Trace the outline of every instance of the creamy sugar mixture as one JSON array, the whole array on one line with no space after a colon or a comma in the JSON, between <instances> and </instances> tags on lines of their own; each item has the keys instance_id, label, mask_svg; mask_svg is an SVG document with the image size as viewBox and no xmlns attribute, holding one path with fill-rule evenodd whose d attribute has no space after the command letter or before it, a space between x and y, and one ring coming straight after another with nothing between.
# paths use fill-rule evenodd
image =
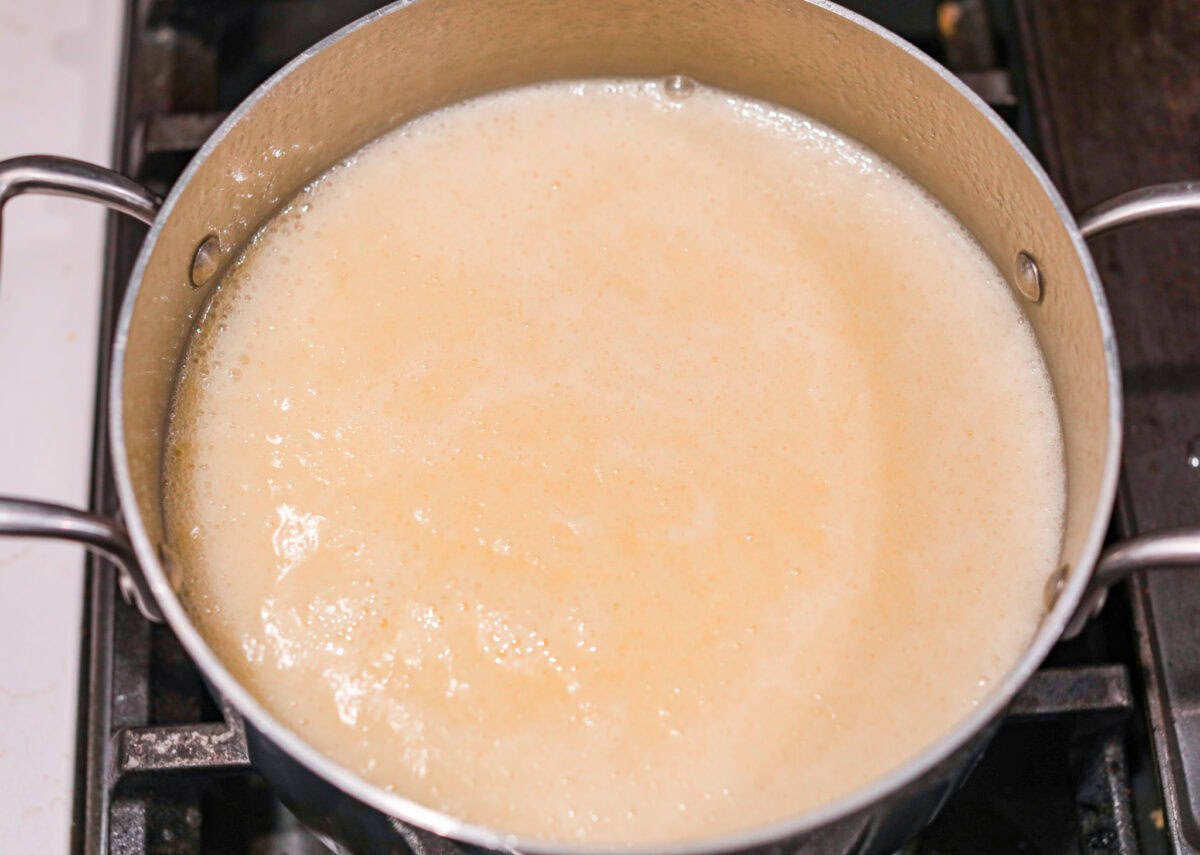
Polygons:
<instances>
[{"instance_id":1,"label":"creamy sugar mixture","mask_svg":"<svg viewBox=\"0 0 1200 855\"><path fill-rule=\"evenodd\" d=\"M336 761L406 798L501 830L549 839L647 843L698 838L781 819L848 793L904 762L968 714L1031 640L1059 545L1065 486L1056 404L1034 339L999 272L951 215L879 156L807 117L699 86L687 95L644 80L553 84L492 95L421 118L376 141L314 183L258 235L203 317L180 384L169 443L166 513L190 611L225 664L278 718Z\"/></svg>"}]
</instances>

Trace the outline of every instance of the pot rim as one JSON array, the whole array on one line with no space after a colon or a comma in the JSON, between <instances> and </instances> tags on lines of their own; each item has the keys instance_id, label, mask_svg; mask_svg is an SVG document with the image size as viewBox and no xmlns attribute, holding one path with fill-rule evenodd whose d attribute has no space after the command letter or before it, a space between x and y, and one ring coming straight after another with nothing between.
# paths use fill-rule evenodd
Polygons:
<instances>
[{"instance_id":1,"label":"pot rim","mask_svg":"<svg viewBox=\"0 0 1200 855\"><path fill-rule=\"evenodd\" d=\"M298 55L256 89L221 124L198 151L175 184L143 241L119 314L113 348L107 406L111 421L110 446L118 495L135 553L168 625L215 688L261 734L309 770L343 792L390 817L475 846L540 855L697 855L747 849L812 832L866 809L910 785L948 759L1000 715L1061 636L1088 583L1092 572L1074 571L1019 661L966 718L907 762L838 799L792 817L732 833L669 844L573 844L524 837L466 821L382 789L330 759L276 719L230 673L194 625L168 578L140 515L125 448L123 381L128 336L142 280L157 241L188 183L227 134L277 84L310 59L353 33L422 0L397 0L345 26ZM1122 436L1122 392L1115 336L1108 305L1089 251L1073 217L1052 182L1021 140L979 97L947 69L890 31L827 0L802 0L867 31L931 70L987 119L997 133L1018 153L1063 222L1087 280L1101 333L1108 386L1108 442L1092 520L1077 565L1093 568L1100 552L1116 492Z\"/></svg>"}]
</instances>

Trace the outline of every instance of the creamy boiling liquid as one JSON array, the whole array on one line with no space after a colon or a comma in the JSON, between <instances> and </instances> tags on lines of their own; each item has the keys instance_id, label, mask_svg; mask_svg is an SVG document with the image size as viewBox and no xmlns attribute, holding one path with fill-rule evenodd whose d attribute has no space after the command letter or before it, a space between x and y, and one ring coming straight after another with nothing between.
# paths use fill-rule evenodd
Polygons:
<instances>
[{"instance_id":1,"label":"creamy boiling liquid","mask_svg":"<svg viewBox=\"0 0 1200 855\"><path fill-rule=\"evenodd\" d=\"M320 180L262 232L203 318L180 389L170 441L167 515L189 605L205 635L236 676L281 720L340 763L413 800L509 832L563 840L650 842L702 837L780 819L850 792L915 755L966 715L1030 642L1059 544L1065 482L1055 404L1034 340L1001 276L953 218L878 156L809 119L702 87L679 99L654 82L563 83L495 95L428 116L377 141Z\"/></svg>"}]
</instances>

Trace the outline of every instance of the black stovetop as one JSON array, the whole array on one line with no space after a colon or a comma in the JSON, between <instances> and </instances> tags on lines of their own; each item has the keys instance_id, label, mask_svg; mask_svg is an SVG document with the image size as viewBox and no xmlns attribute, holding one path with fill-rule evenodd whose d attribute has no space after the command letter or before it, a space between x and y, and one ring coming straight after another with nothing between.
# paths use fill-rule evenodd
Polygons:
<instances>
[{"instance_id":1,"label":"black stovetop","mask_svg":"<svg viewBox=\"0 0 1200 855\"><path fill-rule=\"evenodd\" d=\"M193 666L167 628L146 623L116 595L111 568L94 561L89 584L74 851L97 855L210 855L240 853L302 855L327 851L291 817L247 764L240 741L212 740L226 725ZM1144 716L1134 623L1126 597L1120 593L1081 638L1056 648L963 788L932 827L904 851L912 855L1161 853L1169 851L1160 786ZM380 4L365 0L130 0L115 161L122 170L164 193L219 120L276 68L322 36ZM960 73L1038 152L1040 122L1033 88L1044 83L1028 70L1030 20L1012 0L859 0L845 4L895 30ZM101 353L108 351L114 316L143 228L112 220L106 268ZM102 407L98 408L94 506L112 511L116 501L109 481Z\"/></svg>"}]
</instances>

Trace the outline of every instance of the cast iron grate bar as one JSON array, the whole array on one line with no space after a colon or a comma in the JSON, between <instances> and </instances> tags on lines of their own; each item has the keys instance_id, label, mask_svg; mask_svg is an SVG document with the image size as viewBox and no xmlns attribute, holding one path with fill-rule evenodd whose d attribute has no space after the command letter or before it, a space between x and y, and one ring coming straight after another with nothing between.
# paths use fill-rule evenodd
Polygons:
<instances>
[{"instance_id":1,"label":"cast iron grate bar","mask_svg":"<svg viewBox=\"0 0 1200 855\"><path fill-rule=\"evenodd\" d=\"M113 785L133 777L164 773L201 772L210 773L248 771L250 767L244 733L236 723L217 722L167 726L128 728L115 734Z\"/></svg>"},{"instance_id":2,"label":"cast iron grate bar","mask_svg":"<svg viewBox=\"0 0 1200 855\"><path fill-rule=\"evenodd\" d=\"M200 113L170 113L152 116L145 125L144 154L175 153L184 153L191 154L198 150L228 114L224 112L202 112Z\"/></svg>"},{"instance_id":3,"label":"cast iron grate bar","mask_svg":"<svg viewBox=\"0 0 1200 855\"><path fill-rule=\"evenodd\" d=\"M1037 672L1014 700L1009 710L1009 716L1016 720L1050 716L1088 713L1126 715L1133 709L1134 703L1128 670L1123 664L1045 668Z\"/></svg>"}]
</instances>

